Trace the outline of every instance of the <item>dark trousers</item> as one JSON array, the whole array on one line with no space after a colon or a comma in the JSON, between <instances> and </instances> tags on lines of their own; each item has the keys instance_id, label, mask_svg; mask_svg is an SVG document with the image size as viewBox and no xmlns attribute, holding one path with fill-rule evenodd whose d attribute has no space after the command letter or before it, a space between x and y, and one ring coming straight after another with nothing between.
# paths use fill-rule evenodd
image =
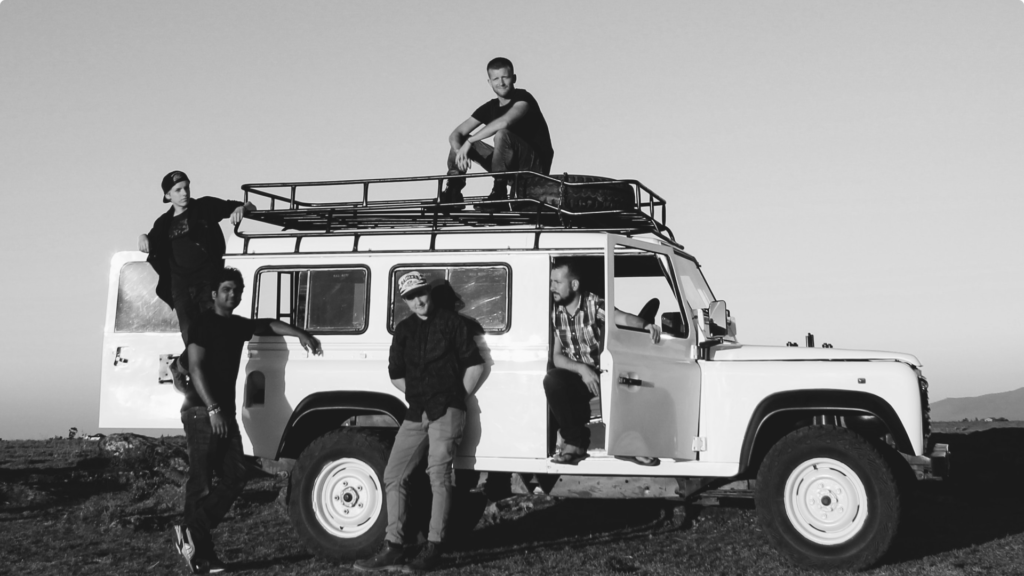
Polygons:
<instances>
[{"instance_id":1,"label":"dark trousers","mask_svg":"<svg viewBox=\"0 0 1024 576\"><path fill-rule=\"evenodd\" d=\"M212 289L208 281L191 282L177 276L172 276L172 298L175 312L177 316L183 341L187 344L188 327L197 320L201 313L212 306Z\"/></svg>"},{"instance_id":2,"label":"dark trousers","mask_svg":"<svg viewBox=\"0 0 1024 576\"><path fill-rule=\"evenodd\" d=\"M469 158L490 173L523 170L549 174L552 158L540 156L529 144L510 131L503 129L493 135L494 146L481 142L475 142L470 146ZM450 150L448 158L448 175L466 174L456 166L456 151ZM449 180L448 189L453 190L461 190L465 183L464 179ZM496 177L495 184L507 184L503 178Z\"/></svg>"},{"instance_id":3,"label":"dark trousers","mask_svg":"<svg viewBox=\"0 0 1024 576\"><path fill-rule=\"evenodd\" d=\"M544 380L544 388L550 410L566 444L585 449L590 445L590 431L587 426L589 422L591 412L589 401L594 397L578 374L569 370L557 368L549 370Z\"/></svg>"},{"instance_id":4,"label":"dark trousers","mask_svg":"<svg viewBox=\"0 0 1024 576\"><path fill-rule=\"evenodd\" d=\"M195 542L197 555L203 558L213 552L212 530L222 521L233 503L242 492L246 483L246 468L237 421L229 416L229 433L227 439L213 434L206 407L194 407L181 412L186 437L189 459L189 470L185 488L185 498L183 524L188 527ZM214 486L214 475L218 477Z\"/></svg>"}]
</instances>

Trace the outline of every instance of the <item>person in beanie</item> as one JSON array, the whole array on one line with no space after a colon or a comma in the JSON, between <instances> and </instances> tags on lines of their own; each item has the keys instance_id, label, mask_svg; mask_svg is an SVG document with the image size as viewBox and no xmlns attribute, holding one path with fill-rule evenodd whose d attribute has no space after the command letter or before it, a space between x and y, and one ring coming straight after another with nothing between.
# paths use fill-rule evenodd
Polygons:
<instances>
[{"instance_id":1,"label":"person in beanie","mask_svg":"<svg viewBox=\"0 0 1024 576\"><path fill-rule=\"evenodd\" d=\"M474 392L483 373L484 361L465 321L455 312L435 305L431 298L431 289L419 271L403 274L398 283L398 290L412 314L396 326L389 355L389 375L394 385L404 392L409 406L398 432L384 474L388 520L385 543L375 556L355 562L354 569L361 571L389 570L401 566L406 560L404 551L407 496L407 483L413 470L424 457L433 496L427 543L404 569L413 572L432 571L440 560L451 503L453 462L457 446L461 440L466 418L466 397Z\"/></svg>"},{"instance_id":2,"label":"person in beanie","mask_svg":"<svg viewBox=\"0 0 1024 576\"><path fill-rule=\"evenodd\" d=\"M170 208L155 221L150 232L139 237L139 250L149 254L147 260L158 274L157 295L175 311L183 341L187 342L188 326L196 320L201 312L211 306L210 283L216 280L224 266L225 241L218 222L230 218L232 224L238 224L246 213L254 209L254 205L211 197L191 198L190 178L184 172L176 170L166 174L161 183L163 202L172 204ZM170 367L176 388L183 392L186 384L184 366L177 361Z\"/></svg>"},{"instance_id":3,"label":"person in beanie","mask_svg":"<svg viewBox=\"0 0 1024 576\"><path fill-rule=\"evenodd\" d=\"M303 330L277 320L244 318L233 314L241 299L244 288L242 274L234 268L224 267L213 281L209 297L213 305L201 314L188 328L189 369L192 376L181 411L189 458L182 523L174 525L174 544L193 574L219 573L226 569L215 553L212 531L223 519L245 486L247 473L236 412L235 393L241 356L245 343L255 335L296 336L303 348L317 355L322 355L322 345L316 337Z\"/></svg>"}]
</instances>

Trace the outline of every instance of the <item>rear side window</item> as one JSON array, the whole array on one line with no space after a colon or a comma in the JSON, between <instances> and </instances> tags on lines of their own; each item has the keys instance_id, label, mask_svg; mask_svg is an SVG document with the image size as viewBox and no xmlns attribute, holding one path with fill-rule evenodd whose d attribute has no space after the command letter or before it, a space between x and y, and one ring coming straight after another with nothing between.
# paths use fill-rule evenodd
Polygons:
<instances>
[{"instance_id":1,"label":"rear side window","mask_svg":"<svg viewBox=\"0 0 1024 576\"><path fill-rule=\"evenodd\" d=\"M367 324L368 299L367 294L369 276L367 268L348 268L272 269L261 269L257 275L257 292L255 300L255 317L276 319L315 333L340 334L357 334L365 331Z\"/></svg>"},{"instance_id":2,"label":"rear side window","mask_svg":"<svg viewBox=\"0 0 1024 576\"><path fill-rule=\"evenodd\" d=\"M121 333L167 333L179 331L177 316L168 304L159 299L156 294L158 276L150 264L146 262L128 262L120 269L115 315L114 331Z\"/></svg>"},{"instance_id":3,"label":"rear side window","mask_svg":"<svg viewBox=\"0 0 1024 576\"><path fill-rule=\"evenodd\" d=\"M391 310L389 316L389 331L393 331L395 326L410 315L409 309L398 293L398 279L404 274L413 270L419 271L434 288L432 298L435 305L446 307L477 321L486 333L503 333L508 331L510 322L510 268L506 265L439 266L410 266L393 268L391 282Z\"/></svg>"}]
</instances>

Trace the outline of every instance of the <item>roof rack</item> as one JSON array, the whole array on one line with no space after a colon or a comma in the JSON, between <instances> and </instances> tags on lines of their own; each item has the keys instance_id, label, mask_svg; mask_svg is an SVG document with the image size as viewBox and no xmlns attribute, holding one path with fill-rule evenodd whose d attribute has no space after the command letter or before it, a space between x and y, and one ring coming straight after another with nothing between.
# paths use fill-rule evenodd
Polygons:
<instances>
[{"instance_id":1,"label":"roof rack","mask_svg":"<svg viewBox=\"0 0 1024 576\"><path fill-rule=\"evenodd\" d=\"M237 224L234 233L245 240L246 252L249 238L294 238L351 235L358 236L403 233L431 233L431 250L437 234L472 233L536 232L538 241L540 232L606 232L628 235L651 233L679 247L666 223L666 201L636 180L605 180L602 185L628 185L634 193L634 210L569 211L557 205L530 198L512 198L508 201L488 200L486 196L468 197L461 203L440 204L443 180L455 178L469 179L494 177L495 173L329 181L243 184L244 202L251 202L258 208L247 214L245 218L274 226L274 231L243 231ZM399 185L414 186L418 196L428 182L434 187L432 197L397 200L371 198L371 186L375 195L383 188L398 191ZM563 189L594 184L568 182L560 178L529 171L504 172L515 191L521 178L540 178L557 183ZM342 196L350 201L333 201L339 191L331 188L341 188ZM318 194L332 200L325 202L309 201Z\"/></svg>"}]
</instances>

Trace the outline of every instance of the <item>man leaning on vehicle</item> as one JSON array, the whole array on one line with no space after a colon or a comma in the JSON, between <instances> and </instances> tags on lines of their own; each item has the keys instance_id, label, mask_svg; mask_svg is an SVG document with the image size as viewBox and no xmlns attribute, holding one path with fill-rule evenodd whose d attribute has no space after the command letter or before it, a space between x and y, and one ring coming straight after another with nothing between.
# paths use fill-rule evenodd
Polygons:
<instances>
[{"instance_id":1,"label":"man leaning on vehicle","mask_svg":"<svg viewBox=\"0 0 1024 576\"><path fill-rule=\"evenodd\" d=\"M383 478L386 492L388 519L385 543L375 556L355 562L354 568L361 571L390 570L401 567L405 560L403 525L406 519L407 483L418 463L425 457L433 496L427 544L404 569L413 572L431 571L439 562L451 504L453 464L456 448L461 440L466 419L466 397L474 392L483 373L484 362L464 320L457 313L435 305L431 297L431 288L419 272L413 271L401 276L398 285L399 292L412 314L396 326L390 351L389 374L393 384L405 393L409 408L397 434Z\"/></svg>"}]
</instances>

